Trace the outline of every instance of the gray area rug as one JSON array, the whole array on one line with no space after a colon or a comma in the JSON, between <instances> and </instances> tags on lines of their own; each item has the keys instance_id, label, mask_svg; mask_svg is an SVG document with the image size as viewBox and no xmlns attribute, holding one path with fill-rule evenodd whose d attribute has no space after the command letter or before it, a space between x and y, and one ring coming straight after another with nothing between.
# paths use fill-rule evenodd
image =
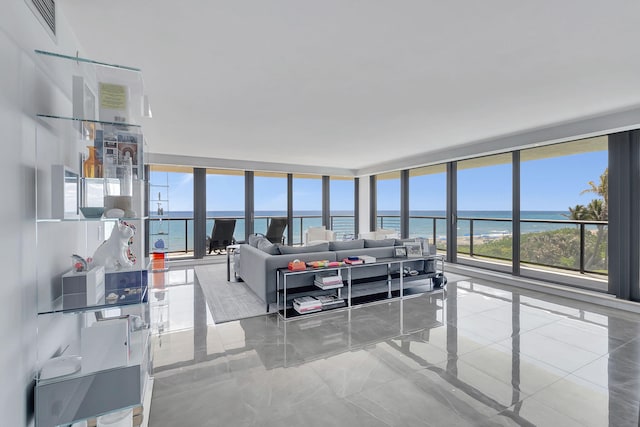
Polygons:
<instances>
[{"instance_id":1,"label":"gray area rug","mask_svg":"<svg viewBox=\"0 0 640 427\"><path fill-rule=\"evenodd\" d=\"M208 307L216 324L267 314L265 304L242 282L226 282L226 263L221 264L203 265L194 267L195 275L195 282L200 285L205 296Z\"/></svg>"}]
</instances>

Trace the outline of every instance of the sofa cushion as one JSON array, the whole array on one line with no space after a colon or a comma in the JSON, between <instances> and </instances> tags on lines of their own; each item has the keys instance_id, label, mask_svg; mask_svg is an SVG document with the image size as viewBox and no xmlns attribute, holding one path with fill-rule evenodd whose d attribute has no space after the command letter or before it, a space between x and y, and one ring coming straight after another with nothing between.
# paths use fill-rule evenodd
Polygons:
<instances>
[{"instance_id":1,"label":"sofa cushion","mask_svg":"<svg viewBox=\"0 0 640 427\"><path fill-rule=\"evenodd\" d=\"M365 247L364 244L365 243L363 239L356 239L358 240L339 241L335 241L329 242L329 250L334 251L354 249L360 249Z\"/></svg>"},{"instance_id":2,"label":"sofa cushion","mask_svg":"<svg viewBox=\"0 0 640 427\"><path fill-rule=\"evenodd\" d=\"M350 256L356 256L365 255L372 256L378 259L385 258L392 258L394 253L394 247L390 246L386 247L368 248L348 250L338 251L335 252L337 260L340 261Z\"/></svg>"},{"instance_id":3,"label":"sofa cushion","mask_svg":"<svg viewBox=\"0 0 640 427\"><path fill-rule=\"evenodd\" d=\"M264 235L260 234L251 234L248 236L248 240L247 243L251 246L255 248L257 248L257 245L260 240L265 238Z\"/></svg>"},{"instance_id":4,"label":"sofa cushion","mask_svg":"<svg viewBox=\"0 0 640 427\"><path fill-rule=\"evenodd\" d=\"M279 249L279 245L271 243L269 240L263 237L257 241L257 249L259 249L271 255L280 255L281 253Z\"/></svg>"},{"instance_id":5,"label":"sofa cushion","mask_svg":"<svg viewBox=\"0 0 640 427\"><path fill-rule=\"evenodd\" d=\"M394 246L395 244L395 239L386 239L378 240L368 239L364 239L364 247L366 248L383 247Z\"/></svg>"},{"instance_id":6,"label":"sofa cushion","mask_svg":"<svg viewBox=\"0 0 640 427\"><path fill-rule=\"evenodd\" d=\"M284 246L284 245L279 248L281 254L285 255L292 254L310 253L317 252L325 252L329 250L329 243L322 243L317 245L298 247Z\"/></svg>"}]
</instances>

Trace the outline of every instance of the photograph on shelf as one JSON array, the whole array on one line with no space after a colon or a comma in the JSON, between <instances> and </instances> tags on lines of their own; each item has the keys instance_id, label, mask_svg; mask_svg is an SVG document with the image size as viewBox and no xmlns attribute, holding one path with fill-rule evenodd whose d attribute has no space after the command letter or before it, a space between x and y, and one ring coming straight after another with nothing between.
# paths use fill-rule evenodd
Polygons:
<instances>
[{"instance_id":1,"label":"photograph on shelf","mask_svg":"<svg viewBox=\"0 0 640 427\"><path fill-rule=\"evenodd\" d=\"M119 159L122 160L126 158L128 153L132 161L132 166L137 166L138 162L137 161L137 144L133 143L127 143L119 142L118 145Z\"/></svg>"},{"instance_id":2,"label":"photograph on shelf","mask_svg":"<svg viewBox=\"0 0 640 427\"><path fill-rule=\"evenodd\" d=\"M110 122L129 122L129 91L128 87L123 85L104 82L99 82L99 106L100 120Z\"/></svg>"},{"instance_id":3,"label":"photograph on shelf","mask_svg":"<svg viewBox=\"0 0 640 427\"><path fill-rule=\"evenodd\" d=\"M404 246L406 249L408 258L414 258L421 257L422 255L422 247L420 242L406 242L405 241Z\"/></svg>"},{"instance_id":4,"label":"photograph on shelf","mask_svg":"<svg viewBox=\"0 0 640 427\"><path fill-rule=\"evenodd\" d=\"M403 258L407 257L407 248L403 246L396 246L398 247L394 247L394 257L399 258Z\"/></svg>"}]
</instances>

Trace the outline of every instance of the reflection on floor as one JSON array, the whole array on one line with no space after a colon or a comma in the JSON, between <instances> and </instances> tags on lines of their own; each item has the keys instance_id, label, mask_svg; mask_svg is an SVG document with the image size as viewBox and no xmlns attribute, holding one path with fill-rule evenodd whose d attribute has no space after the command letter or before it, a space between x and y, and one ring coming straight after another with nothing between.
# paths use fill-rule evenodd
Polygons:
<instances>
[{"instance_id":1,"label":"reflection on floor","mask_svg":"<svg viewBox=\"0 0 640 427\"><path fill-rule=\"evenodd\" d=\"M149 426L395 426L638 426L640 403L640 316L478 280L449 283L445 295L423 296L311 317L284 323L273 315L214 325L201 290L193 284L193 269L173 269L157 282L152 298L152 312L156 321L154 347L155 381Z\"/></svg>"}]
</instances>

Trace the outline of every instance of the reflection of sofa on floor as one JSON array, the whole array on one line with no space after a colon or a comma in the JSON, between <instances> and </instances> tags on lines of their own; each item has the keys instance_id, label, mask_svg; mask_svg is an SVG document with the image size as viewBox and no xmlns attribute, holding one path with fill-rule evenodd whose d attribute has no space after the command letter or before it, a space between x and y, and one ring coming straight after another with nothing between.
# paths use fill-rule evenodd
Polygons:
<instances>
[{"instance_id":1,"label":"reflection of sofa on floor","mask_svg":"<svg viewBox=\"0 0 640 427\"><path fill-rule=\"evenodd\" d=\"M277 269L287 267L289 262L296 259L306 262L322 260L340 261L350 256L368 255L378 258L389 258L394 256L394 245L402 245L403 241L394 239L376 240L358 239L360 240L328 242L310 246L300 247L294 247L273 245L265 239L252 236L247 244L241 245L236 261L235 272L266 305L276 302ZM352 269L352 279L362 279L382 277L386 278L388 268L384 265ZM313 274L290 276L287 282L288 289L312 285ZM426 271L423 260L415 260L408 263L411 268L420 271ZM427 261L427 269L431 271L433 264ZM371 289L370 293L377 293L381 290Z\"/></svg>"}]
</instances>

